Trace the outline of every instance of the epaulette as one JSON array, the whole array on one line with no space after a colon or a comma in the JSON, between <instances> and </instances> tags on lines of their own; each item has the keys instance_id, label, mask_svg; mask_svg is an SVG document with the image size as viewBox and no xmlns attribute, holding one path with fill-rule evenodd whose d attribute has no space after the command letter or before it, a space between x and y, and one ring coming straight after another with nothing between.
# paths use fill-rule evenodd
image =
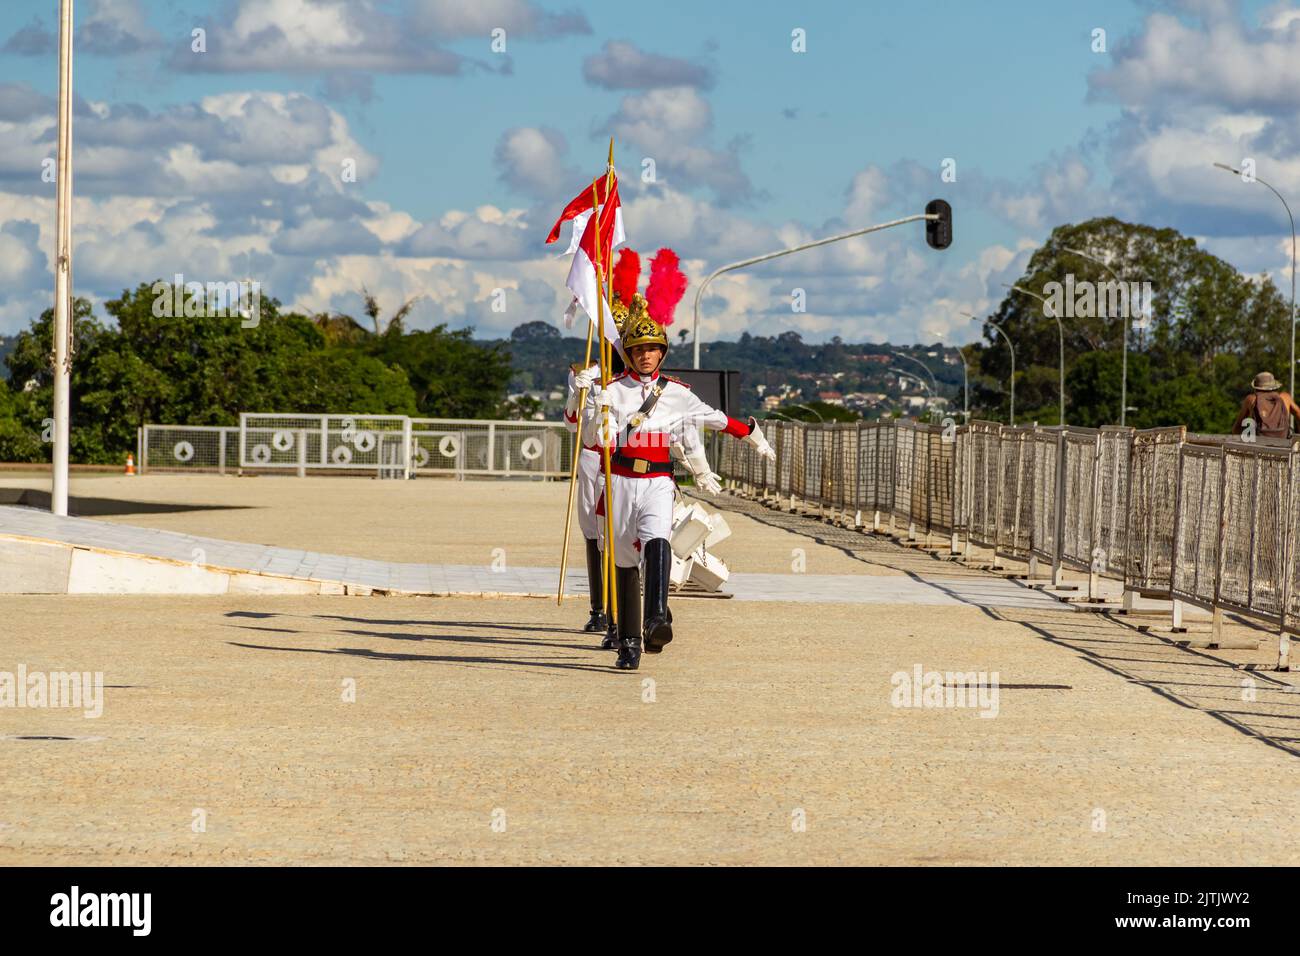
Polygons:
<instances>
[{"instance_id":1,"label":"epaulette","mask_svg":"<svg viewBox=\"0 0 1300 956\"><path fill-rule=\"evenodd\" d=\"M677 384L689 389L692 387L689 383L679 378L661 372L660 377L666 380Z\"/></svg>"},{"instance_id":2,"label":"epaulette","mask_svg":"<svg viewBox=\"0 0 1300 956\"><path fill-rule=\"evenodd\" d=\"M610 381L616 381L625 378L629 375L629 371L625 369L624 371L618 373L611 378Z\"/></svg>"}]
</instances>

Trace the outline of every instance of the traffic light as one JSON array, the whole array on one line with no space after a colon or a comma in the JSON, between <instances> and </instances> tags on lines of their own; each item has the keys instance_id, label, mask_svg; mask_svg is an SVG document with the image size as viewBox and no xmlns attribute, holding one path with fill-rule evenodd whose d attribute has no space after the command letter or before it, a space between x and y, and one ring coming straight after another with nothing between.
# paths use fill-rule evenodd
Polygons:
<instances>
[{"instance_id":1,"label":"traffic light","mask_svg":"<svg viewBox=\"0 0 1300 956\"><path fill-rule=\"evenodd\" d=\"M952 210L950 205L947 201L940 199L935 199L926 204L925 211L927 215L938 215L939 219L926 219L926 240L929 246L937 250L943 250L950 246L952 239Z\"/></svg>"}]
</instances>

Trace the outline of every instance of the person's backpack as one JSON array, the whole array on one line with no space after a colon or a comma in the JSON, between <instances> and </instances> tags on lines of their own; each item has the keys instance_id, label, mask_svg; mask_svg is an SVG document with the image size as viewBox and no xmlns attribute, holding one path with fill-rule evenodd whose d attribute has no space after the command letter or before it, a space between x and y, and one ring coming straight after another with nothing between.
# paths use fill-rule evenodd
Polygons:
<instances>
[{"instance_id":1,"label":"person's backpack","mask_svg":"<svg viewBox=\"0 0 1300 956\"><path fill-rule=\"evenodd\" d=\"M1257 427L1257 434L1263 437L1273 437L1288 438L1290 430L1290 417L1287 405L1276 391L1256 392L1253 414Z\"/></svg>"}]
</instances>

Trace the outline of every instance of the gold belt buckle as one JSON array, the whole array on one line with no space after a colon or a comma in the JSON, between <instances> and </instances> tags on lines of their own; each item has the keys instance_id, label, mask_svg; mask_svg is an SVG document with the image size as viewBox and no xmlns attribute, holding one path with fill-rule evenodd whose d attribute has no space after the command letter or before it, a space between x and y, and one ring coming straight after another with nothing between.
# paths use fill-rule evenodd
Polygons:
<instances>
[{"instance_id":1,"label":"gold belt buckle","mask_svg":"<svg viewBox=\"0 0 1300 956\"><path fill-rule=\"evenodd\" d=\"M645 474L648 470L649 461L642 459L634 459L633 471L638 474Z\"/></svg>"}]
</instances>

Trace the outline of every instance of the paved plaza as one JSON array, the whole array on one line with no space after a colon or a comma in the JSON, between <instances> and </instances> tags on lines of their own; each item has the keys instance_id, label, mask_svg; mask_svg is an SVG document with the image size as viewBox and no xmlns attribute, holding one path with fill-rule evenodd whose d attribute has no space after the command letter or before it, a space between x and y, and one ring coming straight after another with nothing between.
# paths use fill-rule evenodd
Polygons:
<instances>
[{"instance_id":1,"label":"paved plaza","mask_svg":"<svg viewBox=\"0 0 1300 956\"><path fill-rule=\"evenodd\" d=\"M352 559L354 569L438 567L467 586L440 596L0 595L0 672L102 674L101 714L71 707L0 707L6 797L0 808L0 863L430 863L1281 864L1297 855L1286 826L1296 770L1300 700L1290 675L1270 671L1277 639L1231 618L1224 630L1248 648L1205 651L1116 615L1081 611L1023 583L889 541L724 496L706 502L725 511L734 535L716 549L734 572L725 597L674 597L677 641L629 675L580 628L586 603L576 587L561 607L554 598L566 488L560 483L203 477L74 477L72 513L85 521L40 526L40 476L0 475L0 534L93 534L161 552L196 541L232 542L223 560L262 559L273 549ZM506 574L533 596L474 596ZM950 692L962 677L982 679L979 695ZM569 571L583 568L575 545Z\"/></svg>"}]
</instances>

